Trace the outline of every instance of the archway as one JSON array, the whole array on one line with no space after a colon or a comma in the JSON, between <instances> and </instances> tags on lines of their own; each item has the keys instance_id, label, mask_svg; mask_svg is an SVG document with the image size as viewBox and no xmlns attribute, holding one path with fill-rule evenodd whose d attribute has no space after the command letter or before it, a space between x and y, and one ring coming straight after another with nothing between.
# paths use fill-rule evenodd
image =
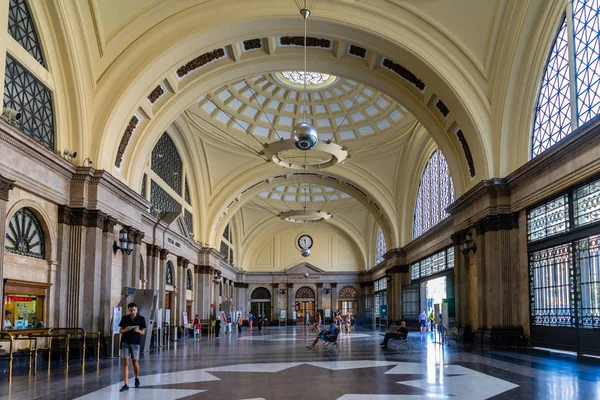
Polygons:
<instances>
[{"instance_id":1,"label":"archway","mask_svg":"<svg viewBox=\"0 0 600 400\"><path fill-rule=\"evenodd\" d=\"M296 322L299 324L305 323L307 325L314 321L315 311L315 301L316 297L313 289L307 286L303 286L296 291L295 300Z\"/></svg>"},{"instance_id":2,"label":"archway","mask_svg":"<svg viewBox=\"0 0 600 400\"><path fill-rule=\"evenodd\" d=\"M256 317L261 316L265 319L271 320L271 299L272 297L270 292L267 288L263 287L256 287L252 292L250 298L250 309L252 313Z\"/></svg>"}]
</instances>

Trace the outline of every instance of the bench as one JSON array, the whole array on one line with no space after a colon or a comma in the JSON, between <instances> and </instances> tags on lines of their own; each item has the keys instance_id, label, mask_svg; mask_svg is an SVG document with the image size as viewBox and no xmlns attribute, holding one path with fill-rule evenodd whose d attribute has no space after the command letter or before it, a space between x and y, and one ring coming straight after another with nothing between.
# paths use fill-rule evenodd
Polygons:
<instances>
[{"instance_id":1,"label":"bench","mask_svg":"<svg viewBox=\"0 0 600 400\"><path fill-rule=\"evenodd\" d=\"M339 331L337 334L331 335L328 334L321 337L321 341L323 341L324 348L328 351L329 350L334 347L337 347L339 353L340 349L337 341L339 336Z\"/></svg>"},{"instance_id":2,"label":"bench","mask_svg":"<svg viewBox=\"0 0 600 400\"><path fill-rule=\"evenodd\" d=\"M410 349L410 346L408 340L408 332L406 336L404 339L399 338L395 338L393 337L389 339L388 344L388 348L392 348L394 350L398 350L402 348ZM398 330L400 326L398 325L393 324L391 325L390 325L386 333L394 333ZM385 336L385 333L380 333L380 336Z\"/></svg>"}]
</instances>

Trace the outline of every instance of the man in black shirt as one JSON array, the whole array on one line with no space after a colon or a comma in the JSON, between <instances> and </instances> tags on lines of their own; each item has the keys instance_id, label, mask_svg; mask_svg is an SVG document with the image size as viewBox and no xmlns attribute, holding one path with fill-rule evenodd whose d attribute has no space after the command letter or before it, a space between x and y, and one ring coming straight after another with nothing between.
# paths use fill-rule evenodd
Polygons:
<instances>
[{"instance_id":1,"label":"man in black shirt","mask_svg":"<svg viewBox=\"0 0 600 400\"><path fill-rule=\"evenodd\" d=\"M401 324L395 332L390 332L386 333L383 342L380 343L380 344L384 350L385 348L386 350L388 341L393 338L393 339L404 340L406 339L408 334L408 330L406 327L405 321L401 321Z\"/></svg>"},{"instance_id":2,"label":"man in black shirt","mask_svg":"<svg viewBox=\"0 0 600 400\"><path fill-rule=\"evenodd\" d=\"M140 350L141 336L145 334L146 325L145 318L137 314L137 306L134 302L128 304L129 315L122 318L119 325L122 336L121 341L122 351L122 355L124 363L124 385L120 391L125 391L129 390L128 381L128 374L129 358L132 358L133 367L135 375L135 386L137 389L140 385L139 376L139 364L138 362Z\"/></svg>"}]
</instances>

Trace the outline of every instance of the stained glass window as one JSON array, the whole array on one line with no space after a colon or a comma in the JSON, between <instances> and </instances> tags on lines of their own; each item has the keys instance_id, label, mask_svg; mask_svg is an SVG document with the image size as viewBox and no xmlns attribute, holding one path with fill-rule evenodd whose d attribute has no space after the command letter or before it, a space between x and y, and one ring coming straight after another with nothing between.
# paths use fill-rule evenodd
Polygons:
<instances>
[{"instance_id":1,"label":"stained glass window","mask_svg":"<svg viewBox=\"0 0 600 400\"><path fill-rule=\"evenodd\" d=\"M416 199L413 232L413 238L416 238L434 226L449 215L445 210L454 200L454 193L452 180L447 163L441 151L437 149L430 158L423 172Z\"/></svg>"},{"instance_id":2,"label":"stained glass window","mask_svg":"<svg viewBox=\"0 0 600 400\"><path fill-rule=\"evenodd\" d=\"M164 133L156 144L152 152L151 163L151 167L154 172L178 194L182 196L182 176L183 166L181 158L174 143L167 133Z\"/></svg>"},{"instance_id":3,"label":"stained glass window","mask_svg":"<svg viewBox=\"0 0 600 400\"><path fill-rule=\"evenodd\" d=\"M9 10L8 33L29 53L43 66L45 66L42 49L40 43L34 21L31 14L29 7L26 0L10 0Z\"/></svg>"},{"instance_id":4,"label":"stained glass window","mask_svg":"<svg viewBox=\"0 0 600 400\"><path fill-rule=\"evenodd\" d=\"M47 88L28 71L8 54L6 56L5 80L3 104L6 109L8 107L21 112L22 115L19 121L14 121L15 125L24 133L43 145L50 150L54 150L55 144L55 133L52 96L51 91Z\"/></svg>"},{"instance_id":5,"label":"stained glass window","mask_svg":"<svg viewBox=\"0 0 600 400\"><path fill-rule=\"evenodd\" d=\"M379 228L377 236L376 249L376 258L375 263L378 264L383 261L383 255L386 253L387 249L386 241L381 228Z\"/></svg>"},{"instance_id":6,"label":"stained glass window","mask_svg":"<svg viewBox=\"0 0 600 400\"><path fill-rule=\"evenodd\" d=\"M566 15L572 15L572 19L564 18L560 25L556 38L551 49L536 106L532 138L531 158L535 157L571 133L573 129L583 125L596 116L600 110L600 0L572 0L572 14L566 11ZM570 61L573 66L575 79L571 82ZM569 51L570 32L572 32L572 47L575 51ZM576 102L571 97L572 92L576 93ZM572 114L578 116L574 122L571 118ZM571 2L566 6L571 7Z\"/></svg>"},{"instance_id":7,"label":"stained glass window","mask_svg":"<svg viewBox=\"0 0 600 400\"><path fill-rule=\"evenodd\" d=\"M17 254L25 256L43 259L45 256L45 246L44 233L40 223L34 213L27 208L22 208L14 214L10 221L6 231L5 244L5 250L9 253Z\"/></svg>"}]
</instances>

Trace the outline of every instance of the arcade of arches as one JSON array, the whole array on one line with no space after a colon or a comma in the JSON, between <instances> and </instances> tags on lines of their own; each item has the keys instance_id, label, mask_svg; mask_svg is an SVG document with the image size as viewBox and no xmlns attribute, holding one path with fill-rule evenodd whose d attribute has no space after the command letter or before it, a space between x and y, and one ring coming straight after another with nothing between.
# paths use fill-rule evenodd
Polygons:
<instances>
[{"instance_id":1,"label":"arcade of arches","mask_svg":"<svg viewBox=\"0 0 600 400\"><path fill-rule=\"evenodd\" d=\"M0 133L0 232L6 241L0 250L3 309L12 328L79 327L109 336L111 316L125 286L157 293L157 319L181 328L184 310L208 321L222 308L264 315L270 324L315 318L316 312L353 314L366 324L406 319L413 326L420 311L444 303L449 323L459 327L460 340L486 346L520 343L600 355L600 342L593 339L600 328L600 202L600 71L597 50L598 2L590 0L484 1L320 0L309 21L308 68L312 72L306 93L302 93L303 24L293 0L253 0L251 8L242 0L101 0L0 0L1 85L5 88ZM305 109L319 136L319 149L303 152L286 146ZM327 214L326 221L293 223L280 216L300 209ZM310 256L302 257L300 249L309 242Z\"/></svg>"}]
</instances>

